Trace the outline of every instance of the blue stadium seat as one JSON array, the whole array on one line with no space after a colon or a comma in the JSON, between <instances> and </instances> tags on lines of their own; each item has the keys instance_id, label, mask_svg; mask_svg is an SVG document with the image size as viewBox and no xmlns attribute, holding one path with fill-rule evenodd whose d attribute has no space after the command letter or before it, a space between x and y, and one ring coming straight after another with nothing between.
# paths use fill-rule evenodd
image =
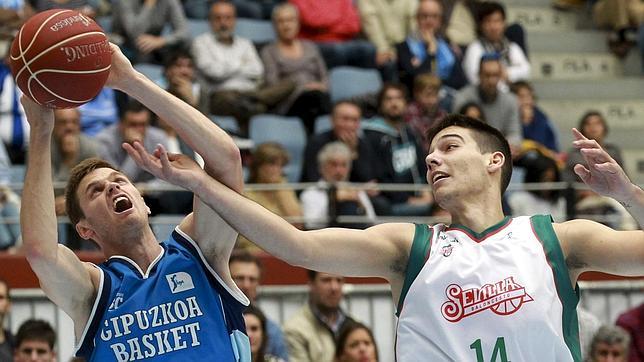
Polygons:
<instances>
[{"instance_id":1,"label":"blue stadium seat","mask_svg":"<svg viewBox=\"0 0 644 362\"><path fill-rule=\"evenodd\" d=\"M332 102L360 95L378 92L382 86L382 80L378 71L374 69L365 69L356 67L344 66L340 66L330 70L329 74L330 94Z\"/></svg>"},{"instance_id":2,"label":"blue stadium seat","mask_svg":"<svg viewBox=\"0 0 644 362\"><path fill-rule=\"evenodd\" d=\"M190 35L193 39L197 36L201 34L206 33L211 31L210 24L207 20L193 19L188 19L188 27Z\"/></svg>"},{"instance_id":3,"label":"blue stadium seat","mask_svg":"<svg viewBox=\"0 0 644 362\"><path fill-rule=\"evenodd\" d=\"M242 18L238 18L236 21L235 30L235 35L251 40L254 44L263 44L272 42L276 40L276 35L271 21L266 20L262 20Z\"/></svg>"},{"instance_id":4,"label":"blue stadium seat","mask_svg":"<svg viewBox=\"0 0 644 362\"><path fill-rule=\"evenodd\" d=\"M237 121L233 116L228 116L210 115L210 119L221 128L230 133L234 133L239 134L239 126Z\"/></svg>"},{"instance_id":5,"label":"blue stadium seat","mask_svg":"<svg viewBox=\"0 0 644 362\"><path fill-rule=\"evenodd\" d=\"M151 80L157 84L161 84L165 82L163 74L163 66L149 63L139 63L134 65L135 69L143 74Z\"/></svg>"},{"instance_id":6,"label":"blue stadium seat","mask_svg":"<svg viewBox=\"0 0 644 362\"><path fill-rule=\"evenodd\" d=\"M315 134L319 134L328 131L332 129L331 116L329 115L322 115L318 117L315 119L314 132Z\"/></svg>"},{"instance_id":7,"label":"blue stadium seat","mask_svg":"<svg viewBox=\"0 0 644 362\"><path fill-rule=\"evenodd\" d=\"M284 169L288 182L299 182L303 161L303 155L306 144L306 131L302 121L296 117L288 117L266 114L253 116L250 121L249 134L251 139L257 147L260 143L271 142L276 142L281 144L288 151L290 158L290 162Z\"/></svg>"},{"instance_id":8,"label":"blue stadium seat","mask_svg":"<svg viewBox=\"0 0 644 362\"><path fill-rule=\"evenodd\" d=\"M112 30L112 16L102 16L95 19L98 24L102 28L105 33L110 33Z\"/></svg>"}]
</instances>

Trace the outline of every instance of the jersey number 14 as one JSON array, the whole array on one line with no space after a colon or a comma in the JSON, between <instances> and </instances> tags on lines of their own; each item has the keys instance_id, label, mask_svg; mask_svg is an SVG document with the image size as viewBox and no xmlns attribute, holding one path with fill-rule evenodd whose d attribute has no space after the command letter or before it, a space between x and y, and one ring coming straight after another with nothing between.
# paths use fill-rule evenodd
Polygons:
<instances>
[{"instance_id":1,"label":"jersey number 14","mask_svg":"<svg viewBox=\"0 0 644 362\"><path fill-rule=\"evenodd\" d=\"M507 357L506 348L505 344L504 337L498 337L494 346L491 357L489 362L497 362L497 358L500 358L500 362L510 362ZM470 345L470 349L475 350L476 354L477 362L485 362L481 343L481 339L478 339Z\"/></svg>"}]
</instances>

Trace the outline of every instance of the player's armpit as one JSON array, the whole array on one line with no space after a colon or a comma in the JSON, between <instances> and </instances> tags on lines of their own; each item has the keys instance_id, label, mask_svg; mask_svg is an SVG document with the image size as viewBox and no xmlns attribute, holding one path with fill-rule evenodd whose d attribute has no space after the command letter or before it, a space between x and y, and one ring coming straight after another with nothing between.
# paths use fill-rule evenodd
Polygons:
<instances>
[{"instance_id":1,"label":"player's armpit","mask_svg":"<svg viewBox=\"0 0 644 362\"><path fill-rule=\"evenodd\" d=\"M617 231L593 221L577 219L558 224L552 224L560 242L572 276L578 277L582 273L586 271L596 271L625 276L637 276L644 275L644 231Z\"/></svg>"}]
</instances>

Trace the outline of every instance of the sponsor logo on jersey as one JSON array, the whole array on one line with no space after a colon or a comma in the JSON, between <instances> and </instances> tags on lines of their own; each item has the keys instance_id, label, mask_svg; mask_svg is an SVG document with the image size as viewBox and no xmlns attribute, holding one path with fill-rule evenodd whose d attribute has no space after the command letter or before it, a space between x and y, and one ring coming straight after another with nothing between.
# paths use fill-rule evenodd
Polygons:
<instances>
[{"instance_id":1,"label":"sponsor logo on jersey","mask_svg":"<svg viewBox=\"0 0 644 362\"><path fill-rule=\"evenodd\" d=\"M108 309L110 311L112 311L118 309L121 303L123 302L124 298L124 294L119 292L118 292L112 301Z\"/></svg>"},{"instance_id":2,"label":"sponsor logo on jersey","mask_svg":"<svg viewBox=\"0 0 644 362\"><path fill-rule=\"evenodd\" d=\"M525 292L525 288L514 281L514 277L510 276L498 282L464 290L458 284L451 284L447 287L445 292L448 299L441 307L441 312L444 318L450 322L457 322L464 318L483 311L489 309L497 315L509 315L514 313L519 310L523 303L533 301L533 298Z\"/></svg>"},{"instance_id":3,"label":"sponsor logo on jersey","mask_svg":"<svg viewBox=\"0 0 644 362\"><path fill-rule=\"evenodd\" d=\"M441 249L441 253L444 257L448 257L452 254L453 246L449 244L447 245L443 245Z\"/></svg>"},{"instance_id":4,"label":"sponsor logo on jersey","mask_svg":"<svg viewBox=\"0 0 644 362\"><path fill-rule=\"evenodd\" d=\"M166 278L171 291L174 294L195 288L191 277L189 273L183 272L177 272L175 273L166 275Z\"/></svg>"}]
</instances>

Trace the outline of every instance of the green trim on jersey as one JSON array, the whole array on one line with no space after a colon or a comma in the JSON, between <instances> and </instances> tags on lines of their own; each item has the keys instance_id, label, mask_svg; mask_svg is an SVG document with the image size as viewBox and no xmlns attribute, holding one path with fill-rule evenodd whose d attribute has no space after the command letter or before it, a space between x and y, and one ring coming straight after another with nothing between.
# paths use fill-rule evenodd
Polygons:
<instances>
[{"instance_id":1,"label":"green trim on jersey","mask_svg":"<svg viewBox=\"0 0 644 362\"><path fill-rule=\"evenodd\" d=\"M451 224L448 230L458 229L465 232L473 239L476 241L480 241L490 235L498 231L502 228L508 225L511 220L510 216L506 216L499 222L489 227L480 233L475 232L466 226L459 224Z\"/></svg>"},{"instance_id":2,"label":"green trim on jersey","mask_svg":"<svg viewBox=\"0 0 644 362\"><path fill-rule=\"evenodd\" d=\"M430 247L433 233L433 228L431 228L425 224L415 224L415 232L413 242L410 253L407 266L405 272L405 278L402 290L399 299L396 314L399 317L402 310L403 303L411 285L422 269L425 263L426 257Z\"/></svg>"},{"instance_id":3,"label":"green trim on jersey","mask_svg":"<svg viewBox=\"0 0 644 362\"><path fill-rule=\"evenodd\" d=\"M562 324L565 342L569 349L573 357L574 361L579 362L582 360L581 355L581 349L579 339L578 319L576 309L579 299L579 290L576 284L574 290L571 286L571 282L568 270L560 243L552 226L552 218L548 215L535 215L530 218L533 229L538 239L543 245L546 255L547 261L553 271L557 292L563 307Z\"/></svg>"}]
</instances>

